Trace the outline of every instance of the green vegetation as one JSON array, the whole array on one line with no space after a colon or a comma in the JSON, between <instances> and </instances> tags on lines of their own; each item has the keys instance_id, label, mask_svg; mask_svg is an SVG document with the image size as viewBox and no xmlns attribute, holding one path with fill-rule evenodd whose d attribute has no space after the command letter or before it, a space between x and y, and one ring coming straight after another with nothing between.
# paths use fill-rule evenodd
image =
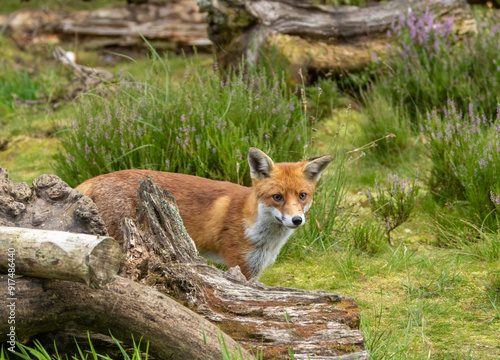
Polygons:
<instances>
[{"instance_id":1,"label":"green vegetation","mask_svg":"<svg viewBox=\"0 0 500 360\"><path fill-rule=\"evenodd\" d=\"M375 182L374 195L371 188L365 190L372 213L373 217L380 220L380 224L384 225L389 244L391 244L391 240L390 233L399 226L408 220L417 200L420 187L417 179L411 182L408 178L400 179L398 174L388 176L387 185Z\"/></svg>"},{"instance_id":2,"label":"green vegetation","mask_svg":"<svg viewBox=\"0 0 500 360\"><path fill-rule=\"evenodd\" d=\"M111 360L112 358L108 354L104 355L98 353L95 348L92 342L90 332L87 332L88 343L80 344L75 338L75 343L76 353L71 355L66 352L62 352L58 347L56 341L52 344L44 345L38 340L34 340L32 346L25 345L16 341L15 346L13 351L7 350L2 346L0 349L0 360L10 360L13 355L15 359L30 360L62 360L70 358L75 360L98 359L104 359ZM119 355L122 360L135 360L148 359L149 351L149 342L142 346L142 337L137 343L132 335L131 348L125 348L120 341L111 334L110 335L116 346L115 357ZM226 343L223 334L219 332L218 337L222 358L226 360L248 360L244 356L239 345L237 351L231 352ZM255 354L254 359L262 359L262 354ZM207 344L204 330L203 332L204 345ZM47 351L48 347L52 351Z\"/></svg>"},{"instance_id":3,"label":"green vegetation","mask_svg":"<svg viewBox=\"0 0 500 360\"><path fill-rule=\"evenodd\" d=\"M500 98L500 73L499 69L500 55L498 48L500 33L497 24L500 17L497 12L476 12L479 33L475 36L464 38L455 34L452 16L443 24L435 23L434 14L428 11L423 14L412 13L394 20L393 29L387 32L394 45L394 54L384 63L377 64L375 81L370 90L377 96L382 96L393 105L400 106L403 114L410 117L412 123L419 124L419 115L425 115L428 109L442 108L450 98L455 101L459 109L467 109L470 103L474 103L475 109L483 113L489 118L494 117Z\"/></svg>"},{"instance_id":4,"label":"green vegetation","mask_svg":"<svg viewBox=\"0 0 500 360\"><path fill-rule=\"evenodd\" d=\"M284 254L279 262L267 271L261 279L265 284L310 289L321 289L346 295L356 299L360 307L362 316L361 328L365 335L366 346L374 359L497 359L499 353L498 342L500 297L498 293L498 279L494 290L494 279L498 277L498 263L480 260L461 251L452 251L416 243L402 244L392 247L386 245L379 254L373 255L348 247L332 252L301 257Z\"/></svg>"},{"instance_id":5,"label":"green vegetation","mask_svg":"<svg viewBox=\"0 0 500 360\"><path fill-rule=\"evenodd\" d=\"M67 359L69 354L60 353L56 342L47 346L42 345L40 341L35 340L32 347L16 342L14 351L6 350L3 346L0 350L0 360L9 360L12 355L17 359L30 360L34 359L41 360L50 360L54 359L58 360ZM135 360L148 359L149 342L145 345L141 346L142 339L136 342L132 335L132 350L126 350L118 340L112 335L110 336L116 345L117 349L117 354L121 354L124 360ZM96 359L100 358L105 359L112 359L107 355L101 355L97 353L91 340L90 332L87 332L88 344L80 344L75 340L76 354L71 355L71 359L84 360L89 358ZM49 352L46 348L50 348L53 350ZM88 350L83 349L88 348Z\"/></svg>"},{"instance_id":6,"label":"green vegetation","mask_svg":"<svg viewBox=\"0 0 500 360\"><path fill-rule=\"evenodd\" d=\"M79 96L74 105L63 102L55 111L43 104L27 108L15 99L52 101L69 85L72 74L52 66L47 55L36 66L26 54L15 54L6 40L0 40L6 55L0 71L0 144L7 142L6 150L0 151L0 164L10 170L12 179L29 181L43 172L51 172L49 161L55 153L54 170L72 186L96 174L132 167L175 171L248 184L248 168L244 156L249 145L259 147L279 161L290 161L330 153L336 158L319 184L308 222L288 243L273 266L266 270L261 279L265 284L334 291L357 299L362 313L362 327L372 359L496 359L500 354L500 236L499 229L500 183L498 178L500 145L498 104L500 100L500 14L493 11L477 11L478 35L461 39L450 22L435 26L432 13L416 14L396 20L389 34L395 50L382 63L375 59L366 71L339 82L326 78L308 87L291 85L291 77L272 55L265 67L251 68L242 64L239 70L223 74L208 56L186 57L152 53L151 57L119 62L107 70L122 75L120 81L107 84ZM80 55L86 65L96 66L97 56L89 52ZM15 56L27 56L15 67ZM408 187L418 177L418 187Z\"/></svg>"},{"instance_id":7,"label":"green vegetation","mask_svg":"<svg viewBox=\"0 0 500 360\"><path fill-rule=\"evenodd\" d=\"M125 80L82 96L76 118L68 130L68 136L61 136L63 149L57 156L56 172L71 185L75 186L88 178L104 173L129 168L146 168L184 173L249 184L250 180L246 151L250 144L265 150L277 161L287 161L302 156L309 140L307 126L299 115L301 111L299 100L289 94L284 82L275 77L267 78L260 72L246 73L243 68L224 77L216 67L210 72L191 63L185 68L185 77L178 82L171 79L167 60L156 54L144 82L132 82Z\"/></svg>"}]
</instances>

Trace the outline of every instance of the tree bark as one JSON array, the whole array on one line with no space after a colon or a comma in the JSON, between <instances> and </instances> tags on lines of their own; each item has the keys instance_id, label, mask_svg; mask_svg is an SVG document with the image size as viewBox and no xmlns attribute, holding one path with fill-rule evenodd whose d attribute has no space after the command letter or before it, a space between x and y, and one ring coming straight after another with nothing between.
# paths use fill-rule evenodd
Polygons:
<instances>
[{"instance_id":1,"label":"tree bark","mask_svg":"<svg viewBox=\"0 0 500 360\"><path fill-rule=\"evenodd\" d=\"M222 353L219 341L222 335L230 352L240 351L237 344L217 327L168 297L147 286L119 277L111 283L118 270L122 255L121 250L115 240L109 237L95 205L92 201L67 185L54 175L42 175L34 180L32 189L27 184L9 181L6 169L0 169L0 271L8 275L0 275L0 341L10 340L11 325L15 327L15 333L23 343L38 334L68 332L74 329L109 334L110 329L113 335L127 343L144 335L144 341L150 341L150 352L164 359L220 359ZM90 290L87 285L58 280L52 280L24 277L20 275L84 282L95 288L108 284L98 291ZM95 236L57 231L35 230L30 229L56 229L100 234ZM9 228L4 225L20 227Z\"/></svg>"},{"instance_id":2,"label":"tree bark","mask_svg":"<svg viewBox=\"0 0 500 360\"><path fill-rule=\"evenodd\" d=\"M114 280L119 269L121 257L121 249L117 242L111 237L100 237L92 235L74 234L66 232L28 229L22 228L0 227L0 254L5 254L0 261L0 273L8 273L9 265L7 254L12 254L12 262L15 266L15 273L19 275L66 280L85 283L93 289L97 289Z\"/></svg>"},{"instance_id":3,"label":"tree bark","mask_svg":"<svg viewBox=\"0 0 500 360\"><path fill-rule=\"evenodd\" d=\"M35 179L31 188L24 182L14 182L9 180L7 170L0 167L0 226L29 228L36 229L66 231L77 233L91 234L104 236L108 234L104 223L100 217L96 206L90 199L70 187L57 176L44 174Z\"/></svg>"},{"instance_id":4,"label":"tree bark","mask_svg":"<svg viewBox=\"0 0 500 360\"><path fill-rule=\"evenodd\" d=\"M466 0L429 1L425 0L396 0L365 7L343 6L317 6L315 0L263 0L259 1L233 0L199 0L200 10L207 12L208 31L210 39L216 44L217 59L225 66L237 64L243 56L254 64L263 55L273 50L288 60L292 69L302 68L317 72L324 71L354 70L361 68L371 61L373 52L380 57L385 56L388 48L386 32L390 27L393 18L410 11L417 12L429 9L435 13L439 21L443 21L450 16L454 16L454 23L459 33L476 32L476 24Z\"/></svg>"}]
</instances>

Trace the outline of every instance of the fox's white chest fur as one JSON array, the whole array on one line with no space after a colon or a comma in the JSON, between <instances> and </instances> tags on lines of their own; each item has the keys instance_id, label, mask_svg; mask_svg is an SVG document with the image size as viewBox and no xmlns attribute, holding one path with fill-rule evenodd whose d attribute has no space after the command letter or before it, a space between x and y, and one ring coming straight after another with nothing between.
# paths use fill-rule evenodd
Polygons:
<instances>
[{"instance_id":1,"label":"fox's white chest fur","mask_svg":"<svg viewBox=\"0 0 500 360\"><path fill-rule=\"evenodd\" d=\"M258 213L256 221L252 224L245 226L245 237L255 245L254 249L247 254L246 258L253 277L258 277L265 268L274 262L281 249L295 230L287 227L277 221L274 216L271 208L260 202L258 208Z\"/></svg>"}]
</instances>

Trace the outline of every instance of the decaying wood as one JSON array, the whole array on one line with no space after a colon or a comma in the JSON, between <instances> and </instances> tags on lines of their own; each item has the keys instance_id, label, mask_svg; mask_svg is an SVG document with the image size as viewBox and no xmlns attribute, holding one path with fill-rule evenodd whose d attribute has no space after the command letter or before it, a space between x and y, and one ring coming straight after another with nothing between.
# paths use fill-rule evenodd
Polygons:
<instances>
[{"instance_id":1,"label":"decaying wood","mask_svg":"<svg viewBox=\"0 0 500 360\"><path fill-rule=\"evenodd\" d=\"M185 360L190 359L222 359L219 341L219 336L224 336L224 340L230 352L237 351L239 345L204 318L195 314L169 297L158 292L151 288L118 276L115 281L105 286L100 290L90 290L85 284L49 279L27 278L17 278L15 282L15 325L16 333L20 341L24 342L34 335L63 329L68 330L77 329L105 334L111 332L113 336L126 342L131 342L132 335L137 342L142 338L143 345L149 340L149 352L159 359ZM5 341L10 330L7 320L11 309L6 306L12 302L5 300L8 279L6 275L0 275L0 288L2 292L0 304L0 341ZM243 355L248 355L244 349Z\"/></svg>"},{"instance_id":2,"label":"decaying wood","mask_svg":"<svg viewBox=\"0 0 500 360\"><path fill-rule=\"evenodd\" d=\"M60 279L85 283L92 288L97 289L114 280L118 272L121 259L121 248L113 238L106 236L101 237L93 235L77 234L59 231L38 230L22 228L0 227L0 254L5 254L0 260L0 273L8 273L8 259L7 254L11 253L15 261L15 274L45 278Z\"/></svg>"},{"instance_id":3,"label":"decaying wood","mask_svg":"<svg viewBox=\"0 0 500 360\"><path fill-rule=\"evenodd\" d=\"M104 70L90 67L78 64L75 61L75 56L73 52L66 51L57 45L53 52L54 58L72 69L76 76L73 82L79 86L75 87L69 97L74 98L79 93L88 91L92 88L102 83L111 81L114 77L114 75Z\"/></svg>"},{"instance_id":4,"label":"decaying wood","mask_svg":"<svg viewBox=\"0 0 500 360\"><path fill-rule=\"evenodd\" d=\"M99 235L103 236L108 234L104 223L100 217L96 206L90 199L70 187L57 176L44 174L35 179L31 188L24 182L9 181L7 170L0 167L0 226L19 227L36 229L53 230Z\"/></svg>"},{"instance_id":5,"label":"decaying wood","mask_svg":"<svg viewBox=\"0 0 500 360\"><path fill-rule=\"evenodd\" d=\"M343 6L319 6L316 0L259 0L255 1L237 0L200 1L200 10L208 12L209 37L216 45L217 57L223 65L233 65L239 62L243 54L250 62L255 62L262 54L263 50L273 48L290 62L292 69L300 67L317 71L328 71L342 69L357 69L366 65L372 58L373 53L384 57L388 47L386 35L394 17L404 13L431 10L437 15L439 21L445 21L448 17L453 16L456 29L461 33L476 32L476 24L466 0L429 1L425 0L396 0L380 3L365 7Z\"/></svg>"},{"instance_id":6,"label":"decaying wood","mask_svg":"<svg viewBox=\"0 0 500 360\"><path fill-rule=\"evenodd\" d=\"M87 46L127 46L145 44L140 34L149 40L158 40L175 45L189 45L194 44L198 46L211 45L206 32L207 26L204 20L204 16L198 12L196 0L179 0L140 4L126 4L89 11L77 11L71 12L40 10L20 10L10 15L0 16L0 29L4 29L19 45L24 47L38 43L73 43L77 41L83 43Z\"/></svg>"},{"instance_id":7,"label":"decaying wood","mask_svg":"<svg viewBox=\"0 0 500 360\"><path fill-rule=\"evenodd\" d=\"M225 272L208 265L204 259L198 257L193 243L183 226L172 195L162 191L149 179L140 183L137 217L138 225L130 219L124 219L122 226L126 255L119 274L155 287L160 291L168 294L207 319L219 325L221 329L247 349L257 351L263 346L265 358L286 358L291 347L298 356L315 355L323 359L333 359L343 355L365 358L363 334L359 331L360 315L356 302L344 296L323 291L309 291L287 288L267 287L261 284L247 281L237 267Z\"/></svg>"}]
</instances>

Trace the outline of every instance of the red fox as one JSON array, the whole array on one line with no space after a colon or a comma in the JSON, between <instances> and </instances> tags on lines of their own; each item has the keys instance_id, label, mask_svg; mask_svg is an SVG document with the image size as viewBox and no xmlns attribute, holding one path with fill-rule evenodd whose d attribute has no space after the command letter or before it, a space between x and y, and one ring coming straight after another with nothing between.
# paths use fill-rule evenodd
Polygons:
<instances>
[{"instance_id":1,"label":"red fox","mask_svg":"<svg viewBox=\"0 0 500 360\"><path fill-rule=\"evenodd\" d=\"M316 183L324 170L332 160L332 156L324 156L294 163L274 163L270 157L257 148L249 148L248 159L252 181L252 187L247 187L224 181L216 181L189 175L147 170L124 170L98 176L82 183L75 189L94 200L111 236L122 241L120 224L123 217L134 218L137 205L137 192L140 179L150 175L156 185L171 192L175 198L182 219L188 233L194 241L200 254L210 260L232 267L238 265L247 279L258 278L263 270L274 262L280 250L294 231L305 223L305 214L311 206Z\"/></svg>"}]
</instances>

